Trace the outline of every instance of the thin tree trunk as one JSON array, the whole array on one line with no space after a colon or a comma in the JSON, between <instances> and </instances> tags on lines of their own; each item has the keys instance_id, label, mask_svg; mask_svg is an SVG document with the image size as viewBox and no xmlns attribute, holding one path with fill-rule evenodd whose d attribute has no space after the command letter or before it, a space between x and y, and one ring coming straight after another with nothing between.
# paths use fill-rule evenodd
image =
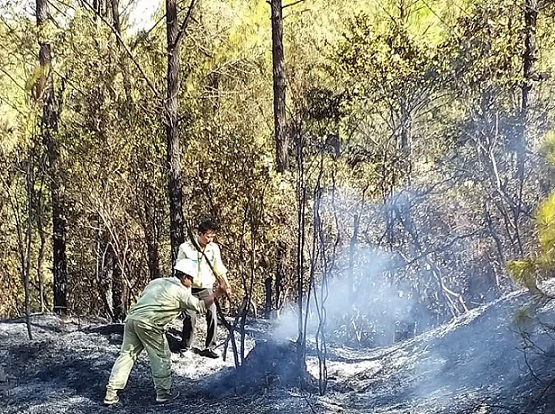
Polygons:
<instances>
[{"instance_id":1,"label":"thin tree trunk","mask_svg":"<svg viewBox=\"0 0 555 414\"><path fill-rule=\"evenodd\" d=\"M355 288L354 267L355 258L356 254L358 237L360 221L360 215L357 213L355 213L353 219L353 234L350 241L349 248L348 273L348 279L349 299L352 303Z\"/></svg>"},{"instance_id":2,"label":"thin tree trunk","mask_svg":"<svg viewBox=\"0 0 555 414\"><path fill-rule=\"evenodd\" d=\"M273 281L271 276L270 276L265 279L264 285L265 287L265 298L264 313L264 317L265 319L269 319L271 315L272 307L272 283Z\"/></svg>"},{"instance_id":3,"label":"thin tree trunk","mask_svg":"<svg viewBox=\"0 0 555 414\"><path fill-rule=\"evenodd\" d=\"M538 0L525 0L524 8L525 38L524 42L525 50L523 56L523 70L524 82L522 89L520 115L520 139L517 143L516 153L517 159L517 178L518 182L517 187L518 194L516 194L516 206L513 210L513 215L516 239L518 243L519 250L522 255L523 247L521 239L519 222L522 211L524 183L525 177L526 151L528 138L529 105L530 105L532 85L532 79L534 75L534 63L536 59L536 34L538 10Z\"/></svg>"},{"instance_id":4,"label":"thin tree trunk","mask_svg":"<svg viewBox=\"0 0 555 414\"><path fill-rule=\"evenodd\" d=\"M166 132L167 144L167 161L169 170L168 185L170 216L171 259L173 264L176 260L179 246L184 240L184 228L181 167L180 162L180 146L178 130L178 103L180 56L180 48L178 40L179 30L177 19L177 9L176 0L166 0L167 46L167 99L165 103Z\"/></svg>"},{"instance_id":5,"label":"thin tree trunk","mask_svg":"<svg viewBox=\"0 0 555 414\"><path fill-rule=\"evenodd\" d=\"M411 183L412 167L412 124L411 113L409 109L409 104L405 98L402 98L400 103L401 111L400 115L401 129L401 152L404 158L406 165L406 177L409 187Z\"/></svg>"},{"instance_id":6,"label":"thin tree trunk","mask_svg":"<svg viewBox=\"0 0 555 414\"><path fill-rule=\"evenodd\" d=\"M67 313L67 300L66 296L67 274L66 245L66 223L64 207L64 187L62 183L59 146L53 134L57 129L58 117L58 110L53 88L51 65L52 61L52 52L50 44L39 39L39 61L44 81L44 88L41 92L43 111L41 126L41 131L46 148L49 163L48 170L50 182L53 229L53 279L54 301L54 313L63 314ZM36 0L36 18L39 29L45 26L47 22L49 11L47 0Z\"/></svg>"},{"instance_id":7,"label":"thin tree trunk","mask_svg":"<svg viewBox=\"0 0 555 414\"><path fill-rule=\"evenodd\" d=\"M128 57L125 51L125 47L122 40L122 36L120 19L119 4L119 0L111 0L110 7L111 11L112 23L114 29L117 34L117 41L118 49L122 52L119 59L121 67L123 82L124 89L127 102L128 105L132 105L133 102L132 85L129 73L128 64Z\"/></svg>"},{"instance_id":8,"label":"thin tree trunk","mask_svg":"<svg viewBox=\"0 0 555 414\"><path fill-rule=\"evenodd\" d=\"M518 143L517 151L519 187L520 191L518 202L518 209L517 214L520 213L522 198L522 190L524 178L525 159L527 142L527 127L529 116L529 108L531 96L532 84L532 80L535 70L534 64L536 60L536 35L538 11L538 0L525 0L524 14L525 32L525 50L523 56L523 69L524 83L522 87L521 108L520 121L521 119L521 142Z\"/></svg>"},{"instance_id":9,"label":"thin tree trunk","mask_svg":"<svg viewBox=\"0 0 555 414\"><path fill-rule=\"evenodd\" d=\"M523 66L524 84L522 88L522 93L521 112L524 130L525 133L530 96L530 94L532 87L532 80L534 73L534 64L536 60L536 35L538 11L538 0L525 0L524 18L525 24L525 49L523 57Z\"/></svg>"},{"instance_id":10,"label":"thin tree trunk","mask_svg":"<svg viewBox=\"0 0 555 414\"><path fill-rule=\"evenodd\" d=\"M273 63L273 87L274 97L273 101L274 111L274 136L276 148L276 168L278 172L283 172L289 170L288 139L285 128L286 122L286 108L285 104L286 94L286 86L284 56L283 41L283 17L282 0L271 0L272 51Z\"/></svg>"},{"instance_id":11,"label":"thin tree trunk","mask_svg":"<svg viewBox=\"0 0 555 414\"><path fill-rule=\"evenodd\" d=\"M32 192L36 204L35 215L35 219L40 242L37 255L37 267L36 267L39 292L39 296L41 311L43 314L46 310L47 306L47 301L45 297L44 277L43 270L44 254L46 243L46 233L44 229L42 216L43 212L43 193L44 195L43 186L44 172L42 158L40 156L39 161L41 178L40 181L40 190Z\"/></svg>"},{"instance_id":12,"label":"thin tree trunk","mask_svg":"<svg viewBox=\"0 0 555 414\"><path fill-rule=\"evenodd\" d=\"M25 310L26 322L29 339L33 339L30 321L30 295L29 284L31 264L32 229L33 217L33 198L34 176L33 155L30 150L28 160L28 165L26 177L27 191L27 226L26 233L25 262L22 263L24 282L24 288Z\"/></svg>"}]
</instances>

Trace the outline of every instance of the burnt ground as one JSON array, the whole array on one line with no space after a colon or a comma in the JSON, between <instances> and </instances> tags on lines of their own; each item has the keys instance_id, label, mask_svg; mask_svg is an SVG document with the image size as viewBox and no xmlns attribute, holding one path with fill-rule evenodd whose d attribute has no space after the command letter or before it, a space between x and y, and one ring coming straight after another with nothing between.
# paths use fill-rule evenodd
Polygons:
<instances>
[{"instance_id":1,"label":"burnt ground","mask_svg":"<svg viewBox=\"0 0 555 414\"><path fill-rule=\"evenodd\" d=\"M121 395L122 402L114 407L103 407L104 388L121 342L122 325L110 325L101 320L71 318L61 319L51 315L32 316L33 340L29 340L25 324L22 319L0 321L0 413L82 413L86 414L121 413L288 413L481 414L555 414L555 301L537 302L525 292L516 292L487 306L475 309L455 321L407 341L374 350L348 348L335 342L328 347L326 366L329 380L327 392L323 397L317 394L318 361L310 343L306 367L314 378L311 386L299 387L298 374L294 369L295 347L286 340L278 345L270 340L272 327L268 321L249 320L245 348L254 351L248 355L240 376L234 369L233 358L212 360L190 353L172 355L174 387L181 391L180 398L162 407L153 403L154 395L147 359L143 354L133 369L126 389ZM533 304L524 336L512 321L519 309L529 308ZM178 327L174 325L169 333L171 345L180 337ZM198 321L199 339L203 337L203 322ZM222 342L225 329L221 328Z\"/></svg>"}]
</instances>

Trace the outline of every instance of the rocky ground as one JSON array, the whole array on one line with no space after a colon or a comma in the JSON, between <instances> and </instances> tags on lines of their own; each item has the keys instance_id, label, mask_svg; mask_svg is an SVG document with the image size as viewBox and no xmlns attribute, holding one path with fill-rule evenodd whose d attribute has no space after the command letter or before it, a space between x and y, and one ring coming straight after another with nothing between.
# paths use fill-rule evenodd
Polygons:
<instances>
[{"instance_id":1,"label":"rocky ground","mask_svg":"<svg viewBox=\"0 0 555 414\"><path fill-rule=\"evenodd\" d=\"M182 392L177 400L162 406L154 404L154 393L146 356L142 356L132 371L127 388L121 395L122 402L114 407L103 407L104 388L121 342L121 325L112 325L89 318L60 318L50 315L32 316L33 339L29 340L26 325L22 319L0 321L0 413L123 413L316 413L461 414L555 414L555 301L535 302L526 292L516 292L485 307L476 309L451 323L407 341L374 350L348 348L336 342L329 346L325 364L329 380L325 396L317 394L318 359L310 344L307 365L313 380L301 389L291 373L295 347L286 341L274 344L271 333L274 325L266 321L249 320L245 343L246 353L255 349L247 358L241 375L236 374L231 353L224 359L211 360L192 353L172 355L174 387ZM513 322L516 312L534 303L524 336ZM180 337L177 324L168 333L172 348ZM198 323L198 337L203 338L202 323ZM225 331L222 327L220 336L223 343Z\"/></svg>"}]
</instances>

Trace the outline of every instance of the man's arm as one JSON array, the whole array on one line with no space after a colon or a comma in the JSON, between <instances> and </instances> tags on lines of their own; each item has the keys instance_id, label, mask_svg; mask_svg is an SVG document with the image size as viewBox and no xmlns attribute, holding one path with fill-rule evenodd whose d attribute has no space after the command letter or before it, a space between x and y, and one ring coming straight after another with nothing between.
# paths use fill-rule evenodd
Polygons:
<instances>
[{"instance_id":1,"label":"man's arm","mask_svg":"<svg viewBox=\"0 0 555 414\"><path fill-rule=\"evenodd\" d=\"M214 292L203 300L204 302L204 306L207 308L211 307L217 298L226 294L226 290L224 289L220 286L218 286Z\"/></svg>"},{"instance_id":2,"label":"man's arm","mask_svg":"<svg viewBox=\"0 0 555 414\"><path fill-rule=\"evenodd\" d=\"M194 296L189 292L184 293L181 299L181 308L194 310L200 313L206 313L206 309L212 306L215 301L219 296L223 296L227 291L219 286L218 286L214 292L207 297L201 300Z\"/></svg>"},{"instance_id":3,"label":"man's arm","mask_svg":"<svg viewBox=\"0 0 555 414\"><path fill-rule=\"evenodd\" d=\"M227 277L227 269L223 263L221 257L220 249L218 245L214 243L214 262L211 267L214 274L219 283L219 285L225 292L230 297L232 293L231 286Z\"/></svg>"}]
</instances>

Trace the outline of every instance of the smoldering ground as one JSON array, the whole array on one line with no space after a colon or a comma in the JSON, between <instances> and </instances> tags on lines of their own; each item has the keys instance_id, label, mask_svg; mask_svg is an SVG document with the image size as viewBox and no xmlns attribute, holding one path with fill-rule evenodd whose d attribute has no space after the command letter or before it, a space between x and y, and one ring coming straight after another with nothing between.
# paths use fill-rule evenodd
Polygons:
<instances>
[{"instance_id":1,"label":"smoldering ground","mask_svg":"<svg viewBox=\"0 0 555 414\"><path fill-rule=\"evenodd\" d=\"M535 317L525 343L512 323L511 315L519 309L530 304L532 299L528 293L521 291L507 296L489 305L472 310L462 317L412 339L373 349L353 348L335 343L329 345L327 352L328 393L323 397L297 386L276 381L250 389L248 393L206 393L225 384L227 390L242 384L225 383L233 369L232 359L208 360L197 355L173 356L174 386L181 390L181 396L174 402L165 406L156 406L147 359L142 355L133 370L119 407L107 408L102 406L102 397L111 366L117 355L120 340L117 335L101 328L107 326L97 322L65 322L54 316L37 316L32 318L34 339L29 341L23 320L0 322L0 364L7 380L2 383L2 413L127 413L150 412L173 413L184 412L273 413L322 412L412 414L460 414L475 413L504 414L514 412L522 414L552 414L555 401L549 387L555 377L553 339L548 322L555 320L555 302L547 301L536 306ZM248 349L254 347L255 334L267 342L271 336L271 325L265 321L249 320ZM318 375L318 363L313 344L309 341L307 368L315 379ZM551 284L547 291L555 291Z\"/></svg>"}]
</instances>

